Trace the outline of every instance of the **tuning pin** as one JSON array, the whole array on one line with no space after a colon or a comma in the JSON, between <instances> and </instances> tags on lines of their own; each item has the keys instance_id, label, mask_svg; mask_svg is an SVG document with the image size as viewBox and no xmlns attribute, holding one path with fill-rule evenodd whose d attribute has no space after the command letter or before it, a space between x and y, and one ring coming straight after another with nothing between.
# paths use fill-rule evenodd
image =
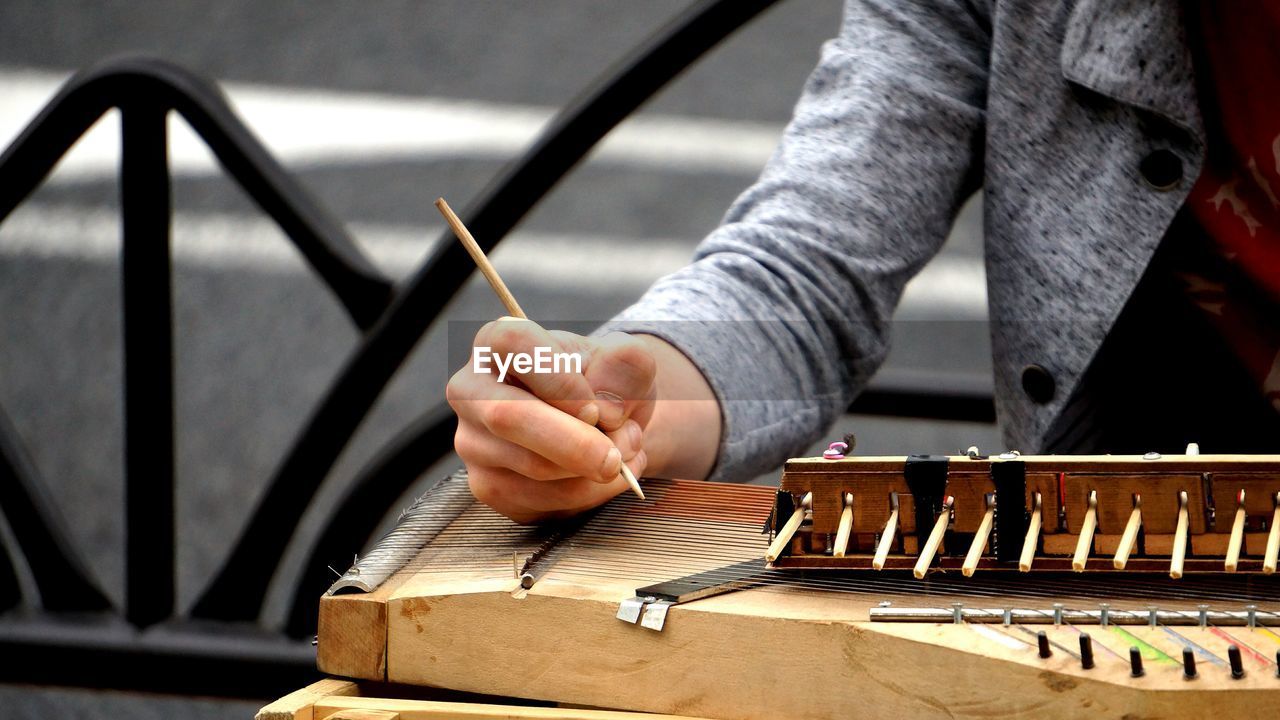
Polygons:
<instances>
[{"instance_id":1,"label":"tuning pin","mask_svg":"<svg viewBox=\"0 0 1280 720\"><path fill-rule=\"evenodd\" d=\"M1277 557L1280 553L1280 491L1273 498L1273 514L1264 557L1262 570L1264 574L1272 574L1276 571L1277 563Z\"/></svg>"},{"instance_id":2,"label":"tuning pin","mask_svg":"<svg viewBox=\"0 0 1280 720\"><path fill-rule=\"evenodd\" d=\"M1032 510L1019 561L1019 571L1028 572L1031 568L1038 542L1041 525L1042 497L1039 492L1034 492L1032 499Z\"/></svg>"},{"instance_id":3,"label":"tuning pin","mask_svg":"<svg viewBox=\"0 0 1280 720\"><path fill-rule=\"evenodd\" d=\"M962 566L962 574L966 577L971 577L975 572L988 539L992 527L995 508L995 493L985 493L984 498L985 511Z\"/></svg>"},{"instance_id":4,"label":"tuning pin","mask_svg":"<svg viewBox=\"0 0 1280 720\"><path fill-rule=\"evenodd\" d=\"M1046 632L1042 630L1037 633L1037 643L1039 655L1040 658L1045 659L1051 657L1052 653Z\"/></svg>"},{"instance_id":5,"label":"tuning pin","mask_svg":"<svg viewBox=\"0 0 1280 720\"><path fill-rule=\"evenodd\" d=\"M898 522L899 508L899 499L896 491L890 491L890 513L889 518L883 531L872 562L872 568L878 571L882 569L886 561L888 553L892 546Z\"/></svg>"},{"instance_id":6,"label":"tuning pin","mask_svg":"<svg viewBox=\"0 0 1280 720\"><path fill-rule=\"evenodd\" d=\"M1136 678L1144 676L1143 662L1141 653L1138 647L1134 646L1130 648L1129 656L1131 667L1131 677Z\"/></svg>"},{"instance_id":7,"label":"tuning pin","mask_svg":"<svg viewBox=\"0 0 1280 720\"><path fill-rule=\"evenodd\" d=\"M1077 572L1082 572L1085 568L1092 545L1093 536L1096 528L1097 516L1097 491L1091 490L1088 495L1087 508L1082 525L1077 545L1072 562L1072 569Z\"/></svg>"},{"instance_id":8,"label":"tuning pin","mask_svg":"<svg viewBox=\"0 0 1280 720\"><path fill-rule=\"evenodd\" d=\"M1193 649L1189 647L1185 647L1182 654L1184 670L1184 678L1189 680L1197 677L1196 662Z\"/></svg>"},{"instance_id":9,"label":"tuning pin","mask_svg":"<svg viewBox=\"0 0 1280 720\"><path fill-rule=\"evenodd\" d=\"M1241 651L1237 645L1233 644L1228 646L1228 658L1231 671L1231 677L1234 679L1240 679L1244 677L1245 673L1242 662Z\"/></svg>"},{"instance_id":10,"label":"tuning pin","mask_svg":"<svg viewBox=\"0 0 1280 720\"><path fill-rule=\"evenodd\" d=\"M1093 653L1092 640L1088 633L1082 633L1079 638L1080 648L1080 656L1082 668L1086 670L1091 669L1095 666Z\"/></svg>"},{"instance_id":11,"label":"tuning pin","mask_svg":"<svg viewBox=\"0 0 1280 720\"><path fill-rule=\"evenodd\" d=\"M799 504L795 508L791 516L777 534L774 541L766 551L766 560L771 563L778 558L788 546L792 538L803 522L806 510L812 507L812 492L805 494Z\"/></svg>"},{"instance_id":12,"label":"tuning pin","mask_svg":"<svg viewBox=\"0 0 1280 720\"><path fill-rule=\"evenodd\" d=\"M853 493L844 493L843 498L843 507L833 548L833 557L845 557L851 533L853 516Z\"/></svg>"},{"instance_id":13,"label":"tuning pin","mask_svg":"<svg viewBox=\"0 0 1280 720\"><path fill-rule=\"evenodd\" d=\"M1134 492L1132 510L1129 518L1117 547L1113 560L1114 569L1120 570L1124 569L1135 544L1142 520L1141 516L1142 499L1140 494Z\"/></svg>"},{"instance_id":14,"label":"tuning pin","mask_svg":"<svg viewBox=\"0 0 1280 720\"><path fill-rule=\"evenodd\" d=\"M923 579L929 567L944 536L955 501L953 496L947 496L943 502L941 510L933 528L924 546L921 551L913 570L914 578Z\"/></svg>"},{"instance_id":15,"label":"tuning pin","mask_svg":"<svg viewBox=\"0 0 1280 720\"><path fill-rule=\"evenodd\" d=\"M1189 522L1188 496L1185 490L1180 490L1178 494L1178 510L1176 527L1169 574L1172 579L1178 579L1182 577L1185 560Z\"/></svg>"}]
</instances>

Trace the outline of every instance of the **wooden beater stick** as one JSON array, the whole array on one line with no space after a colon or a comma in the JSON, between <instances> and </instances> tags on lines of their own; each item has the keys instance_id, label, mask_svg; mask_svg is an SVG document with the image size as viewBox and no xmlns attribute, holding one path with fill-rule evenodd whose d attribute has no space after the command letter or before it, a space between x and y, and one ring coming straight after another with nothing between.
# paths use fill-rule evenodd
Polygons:
<instances>
[{"instance_id":1,"label":"wooden beater stick","mask_svg":"<svg viewBox=\"0 0 1280 720\"><path fill-rule=\"evenodd\" d=\"M1092 545L1093 536L1096 529L1097 507L1097 491L1091 490L1088 497L1088 507L1083 521L1079 538L1072 562L1072 569L1077 572L1082 572L1085 568Z\"/></svg>"},{"instance_id":2,"label":"wooden beater stick","mask_svg":"<svg viewBox=\"0 0 1280 720\"><path fill-rule=\"evenodd\" d=\"M1280 491L1273 497L1274 508L1272 521L1269 532L1262 569L1264 574L1272 574L1276 571L1277 563L1277 556L1280 552Z\"/></svg>"},{"instance_id":3,"label":"wooden beater stick","mask_svg":"<svg viewBox=\"0 0 1280 720\"><path fill-rule=\"evenodd\" d=\"M1233 523L1224 565L1225 572L1232 573L1236 572L1243 543L1244 526L1246 521L1245 496L1245 490L1241 489L1238 494L1238 504Z\"/></svg>"},{"instance_id":4,"label":"wooden beater stick","mask_svg":"<svg viewBox=\"0 0 1280 720\"><path fill-rule=\"evenodd\" d=\"M896 491L892 491L890 495L890 513L889 518L883 531L872 562L873 569L882 570L887 559L887 555L893 544L898 522L899 508L899 501Z\"/></svg>"},{"instance_id":5,"label":"wooden beater stick","mask_svg":"<svg viewBox=\"0 0 1280 720\"><path fill-rule=\"evenodd\" d=\"M853 517L853 493L844 493L843 508L833 549L833 557L845 557L851 532Z\"/></svg>"},{"instance_id":6,"label":"wooden beater stick","mask_svg":"<svg viewBox=\"0 0 1280 720\"><path fill-rule=\"evenodd\" d=\"M1179 508L1169 575L1174 579L1179 579L1183 573L1186 550L1189 521L1188 498L1186 491L1179 491Z\"/></svg>"},{"instance_id":7,"label":"wooden beater stick","mask_svg":"<svg viewBox=\"0 0 1280 720\"><path fill-rule=\"evenodd\" d=\"M950 513L954 503L954 497L948 496L943 503L941 511L913 569L914 576L918 579L922 579L925 575L945 534L946 529L950 520Z\"/></svg>"},{"instance_id":8,"label":"wooden beater stick","mask_svg":"<svg viewBox=\"0 0 1280 720\"><path fill-rule=\"evenodd\" d=\"M1038 537L1041 527L1042 497L1039 492L1034 492L1033 507L1027 532L1024 541L1019 562L1019 571L1024 572L1030 571L1038 544Z\"/></svg>"},{"instance_id":9,"label":"wooden beater stick","mask_svg":"<svg viewBox=\"0 0 1280 720\"><path fill-rule=\"evenodd\" d=\"M767 550L765 558L769 562L773 562L781 555L802 523L807 509L812 507L812 493L810 492L804 495L799 506L796 507L791 516L779 532Z\"/></svg>"},{"instance_id":10,"label":"wooden beater stick","mask_svg":"<svg viewBox=\"0 0 1280 720\"><path fill-rule=\"evenodd\" d=\"M528 318L516 300L469 231L443 198L438 198L434 203L452 230L500 299L509 314L514 317L527 320ZM645 496L637 479L624 461L621 465L621 473L634 494L644 501Z\"/></svg>"},{"instance_id":11,"label":"wooden beater stick","mask_svg":"<svg viewBox=\"0 0 1280 720\"><path fill-rule=\"evenodd\" d=\"M1133 497L1133 509L1117 547L1113 560L1113 567L1118 570L1124 570L1137 538L1138 531L1141 525L1141 495L1135 493Z\"/></svg>"},{"instance_id":12,"label":"wooden beater stick","mask_svg":"<svg viewBox=\"0 0 1280 720\"><path fill-rule=\"evenodd\" d=\"M975 533L973 541L969 549L962 567L962 572L965 577L971 577L976 570L977 566L987 542L992 525L995 506L993 493L985 493L984 500L986 510Z\"/></svg>"}]
</instances>

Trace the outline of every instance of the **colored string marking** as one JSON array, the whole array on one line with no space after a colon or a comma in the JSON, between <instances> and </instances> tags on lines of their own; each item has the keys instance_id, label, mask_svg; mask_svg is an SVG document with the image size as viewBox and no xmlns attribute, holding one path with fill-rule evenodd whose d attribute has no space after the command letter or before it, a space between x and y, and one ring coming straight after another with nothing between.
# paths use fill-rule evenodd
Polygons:
<instances>
[{"instance_id":1,"label":"colored string marking","mask_svg":"<svg viewBox=\"0 0 1280 720\"><path fill-rule=\"evenodd\" d=\"M1106 644L1100 641L1098 637L1091 634L1091 637L1094 641L1094 645L1101 648L1113 656L1126 662L1128 662L1127 652L1123 655ZM1075 631L1078 635L1087 633L1074 624L1066 621L1064 625Z\"/></svg>"},{"instance_id":2,"label":"colored string marking","mask_svg":"<svg viewBox=\"0 0 1280 720\"><path fill-rule=\"evenodd\" d=\"M1072 649L1057 642L1051 637L1046 636L1049 643L1052 647L1078 660L1080 659L1079 653ZM1014 625L1015 628L1038 640L1038 636L1037 632L1023 625Z\"/></svg>"},{"instance_id":3,"label":"colored string marking","mask_svg":"<svg viewBox=\"0 0 1280 720\"><path fill-rule=\"evenodd\" d=\"M1119 626L1111 625L1110 629L1112 633L1123 639L1128 645L1138 647L1143 659L1168 664L1180 664L1179 660L1174 658L1161 650Z\"/></svg>"},{"instance_id":4,"label":"colored string marking","mask_svg":"<svg viewBox=\"0 0 1280 720\"><path fill-rule=\"evenodd\" d=\"M1255 633L1263 636L1280 645L1280 635L1266 627L1259 626L1255 629Z\"/></svg>"},{"instance_id":5,"label":"colored string marking","mask_svg":"<svg viewBox=\"0 0 1280 720\"><path fill-rule=\"evenodd\" d=\"M1226 662L1222 659L1201 645L1195 642L1167 626L1161 625L1162 629L1176 639L1185 646L1190 648L1198 655L1204 659L1218 666L1225 666Z\"/></svg>"},{"instance_id":6,"label":"colored string marking","mask_svg":"<svg viewBox=\"0 0 1280 720\"><path fill-rule=\"evenodd\" d=\"M1234 637L1227 632L1216 626L1209 626L1208 630L1228 643L1238 646L1243 652L1251 657L1264 667L1271 667L1275 665L1275 661L1254 649L1252 646Z\"/></svg>"}]
</instances>

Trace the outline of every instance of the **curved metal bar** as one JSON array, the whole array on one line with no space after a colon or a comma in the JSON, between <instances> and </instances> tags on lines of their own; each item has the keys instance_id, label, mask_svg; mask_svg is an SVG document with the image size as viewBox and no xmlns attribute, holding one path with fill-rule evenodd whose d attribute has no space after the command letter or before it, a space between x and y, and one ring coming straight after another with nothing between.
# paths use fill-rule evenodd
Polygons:
<instances>
[{"instance_id":1,"label":"curved metal bar","mask_svg":"<svg viewBox=\"0 0 1280 720\"><path fill-rule=\"evenodd\" d=\"M61 157L107 110L140 101L179 113L217 157L226 171L285 232L315 271L331 289L357 326L367 330L386 308L393 293L393 283L376 269L337 222L286 172L234 112L216 86L179 67L154 58L124 57L108 60L71 78L0 157L0 174L6 179L0 186L0 222L46 178Z\"/></svg>"},{"instance_id":2,"label":"curved metal bar","mask_svg":"<svg viewBox=\"0 0 1280 720\"><path fill-rule=\"evenodd\" d=\"M444 237L364 340L305 425L293 447L276 472L236 546L193 609L194 616L248 621L258 616L271 579L305 507L392 376L434 320L470 276L475 267L458 243ZM462 215L487 252L611 129L713 46L777 0L704 0L693 5L601 77L599 81L558 116L529 151L474 201Z\"/></svg>"},{"instance_id":3,"label":"curved metal bar","mask_svg":"<svg viewBox=\"0 0 1280 720\"><path fill-rule=\"evenodd\" d=\"M317 618L317 599L332 582L329 566L339 567L349 562L352 553L371 537L393 502L428 469L452 450L457 418L448 404L442 403L415 420L384 446L362 469L339 502L328 509L328 519L303 567L301 579L295 586L285 630L292 637L307 637L315 631Z\"/></svg>"},{"instance_id":4,"label":"curved metal bar","mask_svg":"<svg viewBox=\"0 0 1280 720\"><path fill-rule=\"evenodd\" d=\"M9 419L6 413L0 408L0 506L21 551L27 558L39 560L28 564L44 607L56 611L95 611L110 608L110 601L93 580L87 566L71 541L65 525ZM9 588L16 600L19 588L15 570L4 558L8 573L0 572L0 608L10 603Z\"/></svg>"}]
</instances>

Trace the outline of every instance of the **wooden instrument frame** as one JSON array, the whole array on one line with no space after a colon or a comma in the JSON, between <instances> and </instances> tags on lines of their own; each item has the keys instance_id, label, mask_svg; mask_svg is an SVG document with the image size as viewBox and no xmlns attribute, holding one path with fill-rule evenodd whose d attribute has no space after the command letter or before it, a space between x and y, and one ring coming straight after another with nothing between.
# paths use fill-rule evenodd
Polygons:
<instances>
[{"instance_id":1,"label":"wooden instrument frame","mask_svg":"<svg viewBox=\"0 0 1280 720\"><path fill-rule=\"evenodd\" d=\"M1069 571L1083 524L1090 491L1097 493L1096 527L1091 554L1082 569L1091 572L1169 572L1178 522L1179 493L1187 493L1189 546L1183 569L1188 573L1223 572L1240 490L1245 491L1244 511L1254 527L1243 534L1244 551L1235 567L1236 572L1264 572L1263 552L1280 485L1280 456L1234 455L1124 456L1085 456L949 457L932 459L946 462L945 494L955 498L947 535L954 539L976 532L986 511L984 496L997 492L991 470L1000 463L1020 463L1025 469L1021 506L1029 514L1037 492L1041 499L1041 525L1032 570ZM849 569L869 568L881 530L889 520L891 492L898 498L896 551L885 558L885 569L907 569L915 565L924 534L918 531L915 501L905 474L908 456L884 457L800 458L787 461L779 488L779 511L784 510L786 496L810 496L812 510L772 568ZM1135 551L1121 571L1111 563L1131 516L1135 497L1141 497L1141 554ZM826 552L826 537L837 532L847 494L853 496L851 541L843 558ZM960 570L970 546L948 547L944 544L934 567ZM1000 562L989 549L977 562L978 570L1018 570L1018 563L1011 558ZM1216 524L1211 525L1206 508L1215 508ZM1021 547L1022 535L1012 539Z\"/></svg>"}]
</instances>

